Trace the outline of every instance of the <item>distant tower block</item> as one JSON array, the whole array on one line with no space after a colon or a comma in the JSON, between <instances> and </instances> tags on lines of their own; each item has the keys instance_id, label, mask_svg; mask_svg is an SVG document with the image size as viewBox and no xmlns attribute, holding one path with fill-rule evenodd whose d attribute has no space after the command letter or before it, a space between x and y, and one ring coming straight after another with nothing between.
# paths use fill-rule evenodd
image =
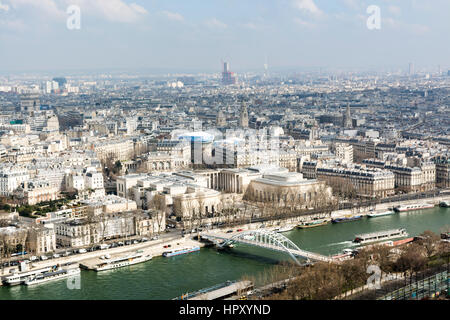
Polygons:
<instances>
[{"instance_id":1,"label":"distant tower block","mask_svg":"<svg viewBox=\"0 0 450 320\"><path fill-rule=\"evenodd\" d=\"M247 129L249 121L248 120L248 112L246 104L243 101L240 114L240 126Z\"/></svg>"},{"instance_id":2,"label":"distant tower block","mask_svg":"<svg viewBox=\"0 0 450 320\"><path fill-rule=\"evenodd\" d=\"M233 73L229 71L229 66L228 62L224 62L223 65L222 80L222 84L227 85L235 84L236 83L236 79Z\"/></svg>"},{"instance_id":3,"label":"distant tower block","mask_svg":"<svg viewBox=\"0 0 450 320\"><path fill-rule=\"evenodd\" d=\"M216 126L219 127L225 127L226 125L226 119L222 111L223 110L220 110L217 115L216 120Z\"/></svg>"},{"instance_id":4,"label":"distant tower block","mask_svg":"<svg viewBox=\"0 0 450 320\"><path fill-rule=\"evenodd\" d=\"M411 76L415 74L414 65L414 63L409 63L409 75Z\"/></svg>"}]
</instances>

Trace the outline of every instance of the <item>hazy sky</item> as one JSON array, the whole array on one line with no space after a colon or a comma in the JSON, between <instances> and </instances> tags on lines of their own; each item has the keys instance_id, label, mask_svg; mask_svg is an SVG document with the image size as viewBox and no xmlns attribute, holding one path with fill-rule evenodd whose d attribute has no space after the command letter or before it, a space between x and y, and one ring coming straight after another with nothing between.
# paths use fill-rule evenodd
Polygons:
<instances>
[{"instance_id":1,"label":"hazy sky","mask_svg":"<svg viewBox=\"0 0 450 320\"><path fill-rule=\"evenodd\" d=\"M269 68L296 67L320 67L357 68L401 67L406 69L410 61L415 63L416 69L441 65L443 70L450 66L450 0L444 0L87 0L0 0L0 71L106 69L110 68L125 69L157 68L184 71L211 71L220 70L220 59L229 60L232 71L262 70L267 56ZM78 5L81 10L81 30L69 30L65 24L69 15L65 12L70 5ZM365 24L369 15L366 11L369 5L378 5L381 10L381 30L369 30Z\"/></svg>"}]
</instances>

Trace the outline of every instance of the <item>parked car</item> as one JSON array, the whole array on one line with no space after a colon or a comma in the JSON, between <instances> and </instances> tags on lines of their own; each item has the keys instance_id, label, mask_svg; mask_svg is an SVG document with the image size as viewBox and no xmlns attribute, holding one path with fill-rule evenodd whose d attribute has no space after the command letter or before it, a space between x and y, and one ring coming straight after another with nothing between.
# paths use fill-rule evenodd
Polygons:
<instances>
[{"instance_id":1,"label":"parked car","mask_svg":"<svg viewBox=\"0 0 450 320\"><path fill-rule=\"evenodd\" d=\"M108 244L101 244L100 246L100 250L104 250L110 248L110 245Z\"/></svg>"},{"instance_id":2,"label":"parked car","mask_svg":"<svg viewBox=\"0 0 450 320\"><path fill-rule=\"evenodd\" d=\"M242 229L237 229L237 232L242 232L244 230Z\"/></svg>"},{"instance_id":3,"label":"parked car","mask_svg":"<svg viewBox=\"0 0 450 320\"><path fill-rule=\"evenodd\" d=\"M148 238L145 238L145 237L141 239L141 242L145 242L148 241Z\"/></svg>"},{"instance_id":4,"label":"parked car","mask_svg":"<svg viewBox=\"0 0 450 320\"><path fill-rule=\"evenodd\" d=\"M150 239L153 240L158 240L159 238L159 236L154 236Z\"/></svg>"},{"instance_id":5,"label":"parked car","mask_svg":"<svg viewBox=\"0 0 450 320\"><path fill-rule=\"evenodd\" d=\"M118 242L118 244L117 242L118 246L123 246L125 244L122 242Z\"/></svg>"},{"instance_id":6,"label":"parked car","mask_svg":"<svg viewBox=\"0 0 450 320\"><path fill-rule=\"evenodd\" d=\"M234 230L229 230L225 233L232 233L233 231Z\"/></svg>"},{"instance_id":7,"label":"parked car","mask_svg":"<svg viewBox=\"0 0 450 320\"><path fill-rule=\"evenodd\" d=\"M79 248L78 253L85 253L88 251L85 249L80 249Z\"/></svg>"},{"instance_id":8,"label":"parked car","mask_svg":"<svg viewBox=\"0 0 450 320\"><path fill-rule=\"evenodd\" d=\"M42 255L41 257L40 255L40 260L43 261L48 259L48 257L44 255Z\"/></svg>"},{"instance_id":9,"label":"parked car","mask_svg":"<svg viewBox=\"0 0 450 320\"><path fill-rule=\"evenodd\" d=\"M38 257L34 256L31 256L30 260L33 261L39 260L38 259Z\"/></svg>"},{"instance_id":10,"label":"parked car","mask_svg":"<svg viewBox=\"0 0 450 320\"><path fill-rule=\"evenodd\" d=\"M135 244L139 243L136 239L135 241L134 239L133 244Z\"/></svg>"},{"instance_id":11,"label":"parked car","mask_svg":"<svg viewBox=\"0 0 450 320\"><path fill-rule=\"evenodd\" d=\"M61 256L59 254L55 253L54 255L53 253L53 258L58 258Z\"/></svg>"}]
</instances>

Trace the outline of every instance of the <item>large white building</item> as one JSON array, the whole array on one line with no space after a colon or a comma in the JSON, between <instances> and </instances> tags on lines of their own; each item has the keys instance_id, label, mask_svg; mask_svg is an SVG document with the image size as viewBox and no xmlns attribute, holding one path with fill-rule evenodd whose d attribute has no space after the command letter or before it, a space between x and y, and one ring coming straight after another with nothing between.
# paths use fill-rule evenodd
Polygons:
<instances>
[{"instance_id":1,"label":"large white building","mask_svg":"<svg viewBox=\"0 0 450 320\"><path fill-rule=\"evenodd\" d=\"M8 196L21 185L22 182L28 181L30 177L28 171L25 169L21 169L3 168L0 173L0 196Z\"/></svg>"}]
</instances>

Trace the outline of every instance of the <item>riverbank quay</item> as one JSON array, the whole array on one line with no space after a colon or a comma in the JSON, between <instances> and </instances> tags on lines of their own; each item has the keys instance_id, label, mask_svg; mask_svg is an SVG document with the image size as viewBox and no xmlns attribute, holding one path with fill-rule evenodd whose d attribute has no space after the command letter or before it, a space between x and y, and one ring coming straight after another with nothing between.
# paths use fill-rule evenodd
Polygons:
<instances>
[{"instance_id":1,"label":"riverbank quay","mask_svg":"<svg viewBox=\"0 0 450 320\"><path fill-rule=\"evenodd\" d=\"M168 250L173 249L176 247L166 248L162 248L166 245L176 246L183 239L178 230L172 235L169 233L161 235L160 239L136 244L132 244L124 246L79 254L73 254L67 257L53 258L48 260L36 262L31 262L29 266L31 270L43 267L69 263L79 263L82 261L99 257L106 254L114 255L127 253L131 253L142 248L154 246L159 247L152 255L157 256ZM273 230L279 227L294 227L300 223L312 221L315 219L323 219L327 221L331 220L332 215L337 216L349 214L349 210L342 210L329 213L320 213L304 214L294 217L287 217L283 219L276 219L264 221L252 221L250 224L245 222L231 226L227 225L212 229L203 228L203 231L214 232L228 232L230 229L234 233L241 229L243 231L259 229ZM411 200L405 201L384 203L376 205L375 209L380 210L403 204L423 202L429 202L438 205L440 201L450 200L450 196L446 195L433 198ZM18 266L11 266L0 268L0 277L6 276L18 271ZM186 234L186 237L195 237L198 233ZM369 207L364 214L362 209L360 214L366 215L369 211ZM424 209L422 215L427 215L426 211L431 209ZM198 242L194 245L204 246L203 243ZM360 230L354 230L355 235ZM305 234L310 234L306 231Z\"/></svg>"},{"instance_id":2,"label":"riverbank quay","mask_svg":"<svg viewBox=\"0 0 450 320\"><path fill-rule=\"evenodd\" d=\"M77 263L90 269L92 266L101 262L100 257L108 254L115 258L125 254L132 253L138 250L143 250L145 254L151 254L153 257L160 256L166 251L175 249L179 249L188 246L198 246L202 247L206 244L184 237L179 236L169 239L162 239L141 243L91 252L76 254L71 256L36 262L31 263L28 271L32 271L38 269L56 265L73 264ZM2 268L0 275L1 278L11 275L15 272L19 272L18 267Z\"/></svg>"},{"instance_id":3,"label":"riverbank quay","mask_svg":"<svg viewBox=\"0 0 450 320\"><path fill-rule=\"evenodd\" d=\"M230 230L235 231L241 229L244 231L253 230L263 228L269 230L274 230L280 227L295 227L300 224L309 223L320 220L327 222L331 222L332 219L355 215L367 216L369 214L374 211L383 211L397 206L418 203L429 203L438 206L441 201L450 201L450 196L448 195L431 198L410 200L394 202L380 203L370 207L365 207L350 209L345 209L328 212L316 212L312 213L304 212L295 216L291 216L283 218L267 219L254 218L252 222L244 222L223 227L207 228L208 232L212 231L223 232Z\"/></svg>"},{"instance_id":4,"label":"riverbank quay","mask_svg":"<svg viewBox=\"0 0 450 320\"><path fill-rule=\"evenodd\" d=\"M199 246L204 248L205 244L192 239L186 238L179 238L163 245L154 245L147 247L142 247L131 250L126 251L125 253L131 253L141 249L143 256L150 255L153 257L162 256L164 252L171 250L176 250L188 247ZM92 270L101 263L106 261L99 258L102 256L97 256L92 258L84 260L79 264L82 269ZM123 256L124 252L118 252L114 253L109 253L112 259L118 258ZM164 248L165 245L168 248Z\"/></svg>"}]
</instances>

